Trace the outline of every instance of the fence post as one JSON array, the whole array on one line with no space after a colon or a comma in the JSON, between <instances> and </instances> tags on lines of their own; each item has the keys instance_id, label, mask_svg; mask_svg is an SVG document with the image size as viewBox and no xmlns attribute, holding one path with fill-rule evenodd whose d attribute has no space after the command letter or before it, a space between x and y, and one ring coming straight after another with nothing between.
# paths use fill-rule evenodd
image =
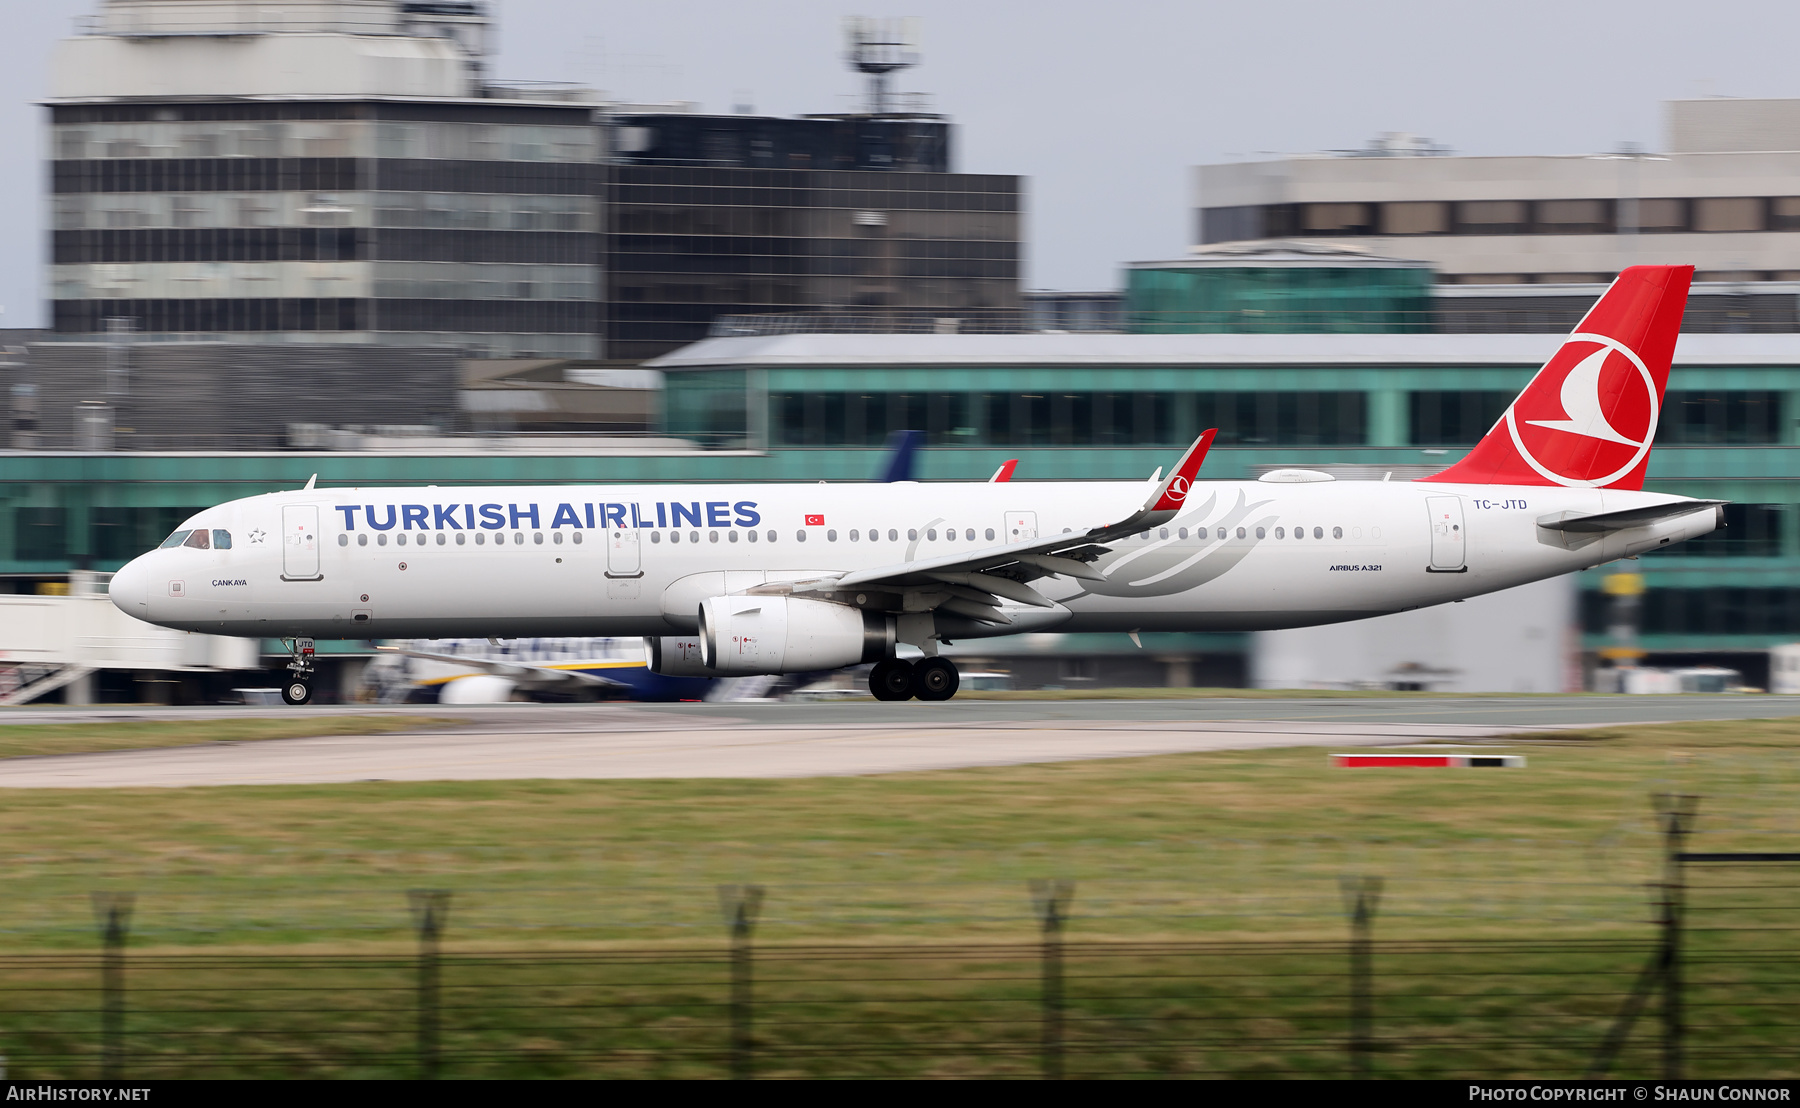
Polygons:
<instances>
[{"instance_id":1,"label":"fence post","mask_svg":"<svg viewBox=\"0 0 1800 1108\"><path fill-rule=\"evenodd\" d=\"M101 1075L104 1080L122 1080L124 1060L125 978L124 950L135 899L135 894L94 892L90 897L103 939L101 1028L102 1032Z\"/></svg>"},{"instance_id":2,"label":"fence post","mask_svg":"<svg viewBox=\"0 0 1800 1108\"><path fill-rule=\"evenodd\" d=\"M731 939L731 981L730 1004L731 1041L730 1057L731 1077L736 1080L748 1080L754 1077L753 990L751 936L764 895L764 888L759 885L719 885L718 892L721 908Z\"/></svg>"},{"instance_id":3,"label":"fence post","mask_svg":"<svg viewBox=\"0 0 1800 1108\"><path fill-rule=\"evenodd\" d=\"M447 921L451 893L447 890L408 890L409 904L419 940L417 975L417 1048L420 1076L425 1079L436 1079L440 1073L439 1040L439 953L441 936Z\"/></svg>"},{"instance_id":4,"label":"fence post","mask_svg":"<svg viewBox=\"0 0 1800 1108\"><path fill-rule=\"evenodd\" d=\"M1693 794L1655 794L1654 804L1663 826L1665 841L1664 875L1660 891L1659 920L1662 942L1661 973L1664 996L1663 1057L1663 1079L1670 1081L1681 1080L1683 1068L1684 1029L1681 934L1685 894L1685 872L1682 858L1684 838L1692 831L1699 798Z\"/></svg>"},{"instance_id":5,"label":"fence post","mask_svg":"<svg viewBox=\"0 0 1800 1108\"><path fill-rule=\"evenodd\" d=\"M1062 932L1075 887L1071 881L1033 879L1029 886L1042 929L1041 974L1041 1046L1043 1077L1048 1080L1061 1080L1064 1075L1064 1006Z\"/></svg>"},{"instance_id":6,"label":"fence post","mask_svg":"<svg viewBox=\"0 0 1800 1108\"><path fill-rule=\"evenodd\" d=\"M1374 1047L1372 979L1372 924L1384 882L1380 876L1346 877L1340 877L1340 886L1351 921L1350 964L1350 1026L1349 1047L1353 1078L1364 1079L1369 1078Z\"/></svg>"}]
</instances>

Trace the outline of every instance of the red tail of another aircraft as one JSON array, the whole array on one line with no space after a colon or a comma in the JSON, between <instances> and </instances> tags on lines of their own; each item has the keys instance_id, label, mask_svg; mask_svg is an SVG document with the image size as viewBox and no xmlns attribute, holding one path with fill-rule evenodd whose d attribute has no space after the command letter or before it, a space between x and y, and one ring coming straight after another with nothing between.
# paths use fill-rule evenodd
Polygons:
<instances>
[{"instance_id":1,"label":"red tail of another aircraft","mask_svg":"<svg viewBox=\"0 0 1800 1108\"><path fill-rule=\"evenodd\" d=\"M1636 266L1625 269L1489 432L1465 458L1442 473L1421 480L1431 482L1641 489L1694 267L1690 266Z\"/></svg>"}]
</instances>

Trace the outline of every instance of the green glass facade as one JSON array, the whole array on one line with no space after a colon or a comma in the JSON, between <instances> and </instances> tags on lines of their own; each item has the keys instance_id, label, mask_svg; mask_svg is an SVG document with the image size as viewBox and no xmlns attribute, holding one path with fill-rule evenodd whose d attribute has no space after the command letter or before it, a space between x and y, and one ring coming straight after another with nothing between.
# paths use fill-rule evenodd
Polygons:
<instances>
[{"instance_id":1,"label":"green glass facade","mask_svg":"<svg viewBox=\"0 0 1800 1108\"><path fill-rule=\"evenodd\" d=\"M1204 265L1176 262L1166 266L1138 265L1127 269L1126 316L1128 329L1141 333L1412 333L1433 331L1432 272L1429 268L1380 265L1299 266Z\"/></svg>"}]
</instances>

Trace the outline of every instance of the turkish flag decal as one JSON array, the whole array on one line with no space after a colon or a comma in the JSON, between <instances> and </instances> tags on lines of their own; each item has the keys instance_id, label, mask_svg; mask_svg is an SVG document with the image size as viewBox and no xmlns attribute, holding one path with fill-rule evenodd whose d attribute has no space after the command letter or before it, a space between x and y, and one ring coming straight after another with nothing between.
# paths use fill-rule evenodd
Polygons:
<instances>
[{"instance_id":1,"label":"turkish flag decal","mask_svg":"<svg viewBox=\"0 0 1800 1108\"><path fill-rule=\"evenodd\" d=\"M805 526L823 526L825 522L824 514L809 514L805 516Z\"/></svg>"}]
</instances>

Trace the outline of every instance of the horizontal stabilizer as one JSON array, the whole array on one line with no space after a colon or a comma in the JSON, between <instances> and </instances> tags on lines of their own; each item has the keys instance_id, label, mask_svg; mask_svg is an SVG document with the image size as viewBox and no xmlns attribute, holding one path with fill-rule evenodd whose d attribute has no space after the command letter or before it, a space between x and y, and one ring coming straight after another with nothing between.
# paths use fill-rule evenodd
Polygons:
<instances>
[{"instance_id":1,"label":"horizontal stabilizer","mask_svg":"<svg viewBox=\"0 0 1800 1108\"><path fill-rule=\"evenodd\" d=\"M1595 514L1583 514L1572 512L1562 512L1537 519L1538 526L1550 530L1577 533L1601 533L1628 529L1682 516L1706 509L1716 510L1729 502L1721 500L1685 500L1676 502Z\"/></svg>"}]
</instances>

